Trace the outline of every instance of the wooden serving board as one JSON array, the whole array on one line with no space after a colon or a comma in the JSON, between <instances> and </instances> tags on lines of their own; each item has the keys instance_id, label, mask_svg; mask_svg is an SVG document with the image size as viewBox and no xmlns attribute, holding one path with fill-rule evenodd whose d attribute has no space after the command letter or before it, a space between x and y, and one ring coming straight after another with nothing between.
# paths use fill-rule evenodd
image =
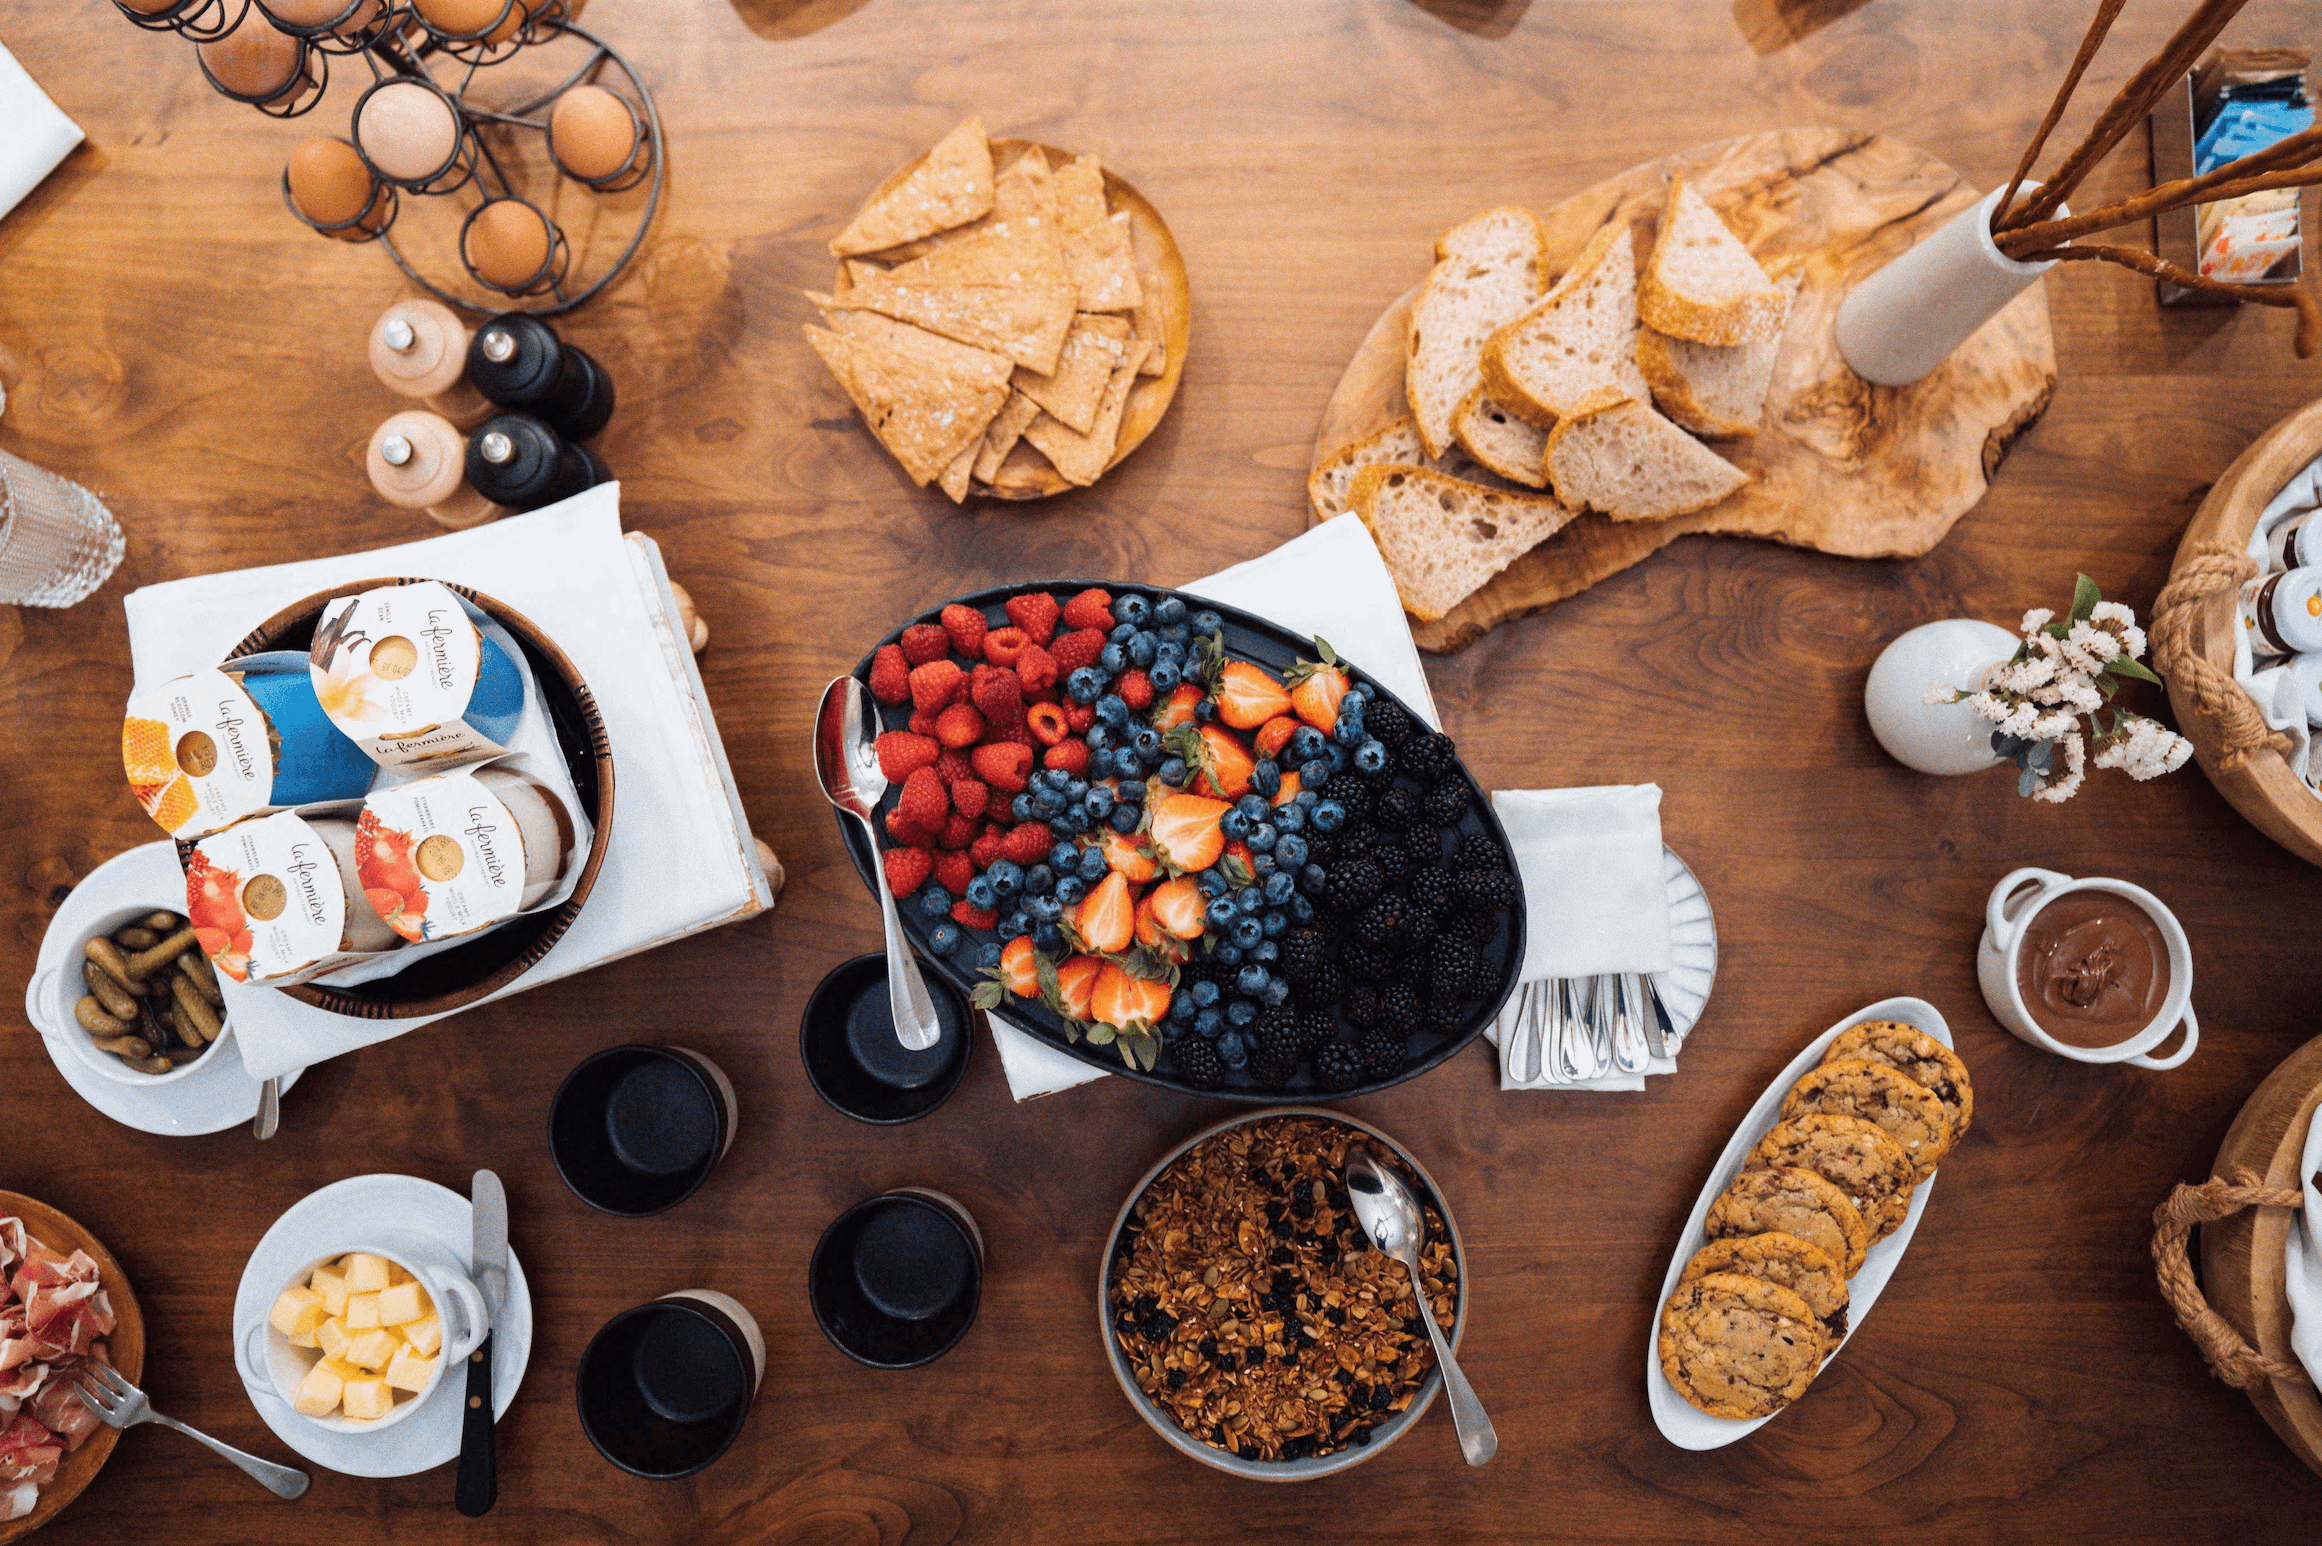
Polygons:
<instances>
[{"instance_id":1,"label":"wooden serving board","mask_svg":"<svg viewBox=\"0 0 2322 1546\"><path fill-rule=\"evenodd\" d=\"M2289 1230L2297 1226L2296 1214L2282 1208L2251 1209L2201 1229L2202 1282L2209 1302L2248 1343L2270 1357L2296 1362L2290 1341L2292 1317L2285 1286L2285 1248ZM2301 1184L2299 1171L2311 1121L2322 1102L2322 1036L2298 1049L2258 1086L2233 1123L2219 1151L2212 1174L2227 1175L2238 1164L2259 1173L2267 1186L2297 1189ZM2263 1417L2305 1465L2322 1475L2322 1396L2311 1386L2270 1379L2246 1392Z\"/></svg>"},{"instance_id":2,"label":"wooden serving board","mask_svg":"<svg viewBox=\"0 0 2322 1546\"><path fill-rule=\"evenodd\" d=\"M98 1264L100 1284L108 1296L118 1325L106 1344L113 1366L133 1384L142 1380L145 1339L143 1316L123 1270L101 1243L73 1220L43 1203L14 1192L0 1191L0 1215L21 1216L32 1235L51 1249L67 1252L77 1249L87 1252ZM120 1431L101 1424L78 1449L65 1457L54 1480L41 1489L33 1511L20 1519L0 1524L0 1546L22 1539L45 1524L79 1495L105 1464L120 1437Z\"/></svg>"},{"instance_id":3,"label":"wooden serving board","mask_svg":"<svg viewBox=\"0 0 2322 1546\"><path fill-rule=\"evenodd\" d=\"M1837 308L1850 289L1980 195L1950 167L1902 141L1823 127L1763 133L1682 151L1597 184L1542 211L1554 268L1567 267L1594 233L1615 219L1631 222L1639 255L1649 252L1668 177L1681 172L1701 191L1775 277L1803 275L1769 393L1767 424L1756 436L1711 444L1754 477L1754 483L1707 510L1661 522L1623 522L1584 515L1521 558L1440 621L1412 623L1422 649L1461 650L1493 627L1568 597L1690 533L1721 533L1770 539L1851 557L1909 557L1929 551L1979 499L2015 439L2045 410L2057 372L2044 290L2037 284L2022 294L1925 380L1901 390L1872 386L1844 364L1832 333ZM1323 414L1314 450L1315 463L1406 415L1403 344L1416 284L1383 314L1355 354Z\"/></svg>"}]
</instances>

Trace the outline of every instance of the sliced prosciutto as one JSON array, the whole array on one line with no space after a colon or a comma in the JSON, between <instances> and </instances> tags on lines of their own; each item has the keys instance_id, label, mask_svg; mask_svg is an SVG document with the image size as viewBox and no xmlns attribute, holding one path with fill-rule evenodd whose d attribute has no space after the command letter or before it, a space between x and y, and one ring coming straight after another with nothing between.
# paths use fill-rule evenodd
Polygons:
<instances>
[{"instance_id":1,"label":"sliced prosciutto","mask_svg":"<svg viewBox=\"0 0 2322 1546\"><path fill-rule=\"evenodd\" d=\"M33 1236L20 1218L0 1215L0 1522L21 1518L35 1508L38 1489L53 1479L63 1456L77 1448L100 1423L74 1393L74 1375L85 1363L110 1364L105 1341L117 1324L94 1259L84 1252L56 1253Z\"/></svg>"}]
</instances>

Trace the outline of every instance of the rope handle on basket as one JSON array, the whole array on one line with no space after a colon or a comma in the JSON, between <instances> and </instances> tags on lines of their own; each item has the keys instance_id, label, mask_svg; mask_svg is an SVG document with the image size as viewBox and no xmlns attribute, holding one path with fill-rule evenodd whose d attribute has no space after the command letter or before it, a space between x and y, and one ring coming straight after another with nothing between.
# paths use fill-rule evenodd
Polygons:
<instances>
[{"instance_id":1,"label":"rope handle on basket","mask_svg":"<svg viewBox=\"0 0 2322 1546\"><path fill-rule=\"evenodd\" d=\"M2244 1391L2270 1378L2298 1385L2312 1385L2312 1380L2300 1364L2272 1358L2251 1347L2208 1302L2194 1278L2186 1240L2195 1225L2221 1221L2252 1207L2301 1208L2301 1191L2263 1186L2263 1178L2246 1166L2235 1166L2230 1177L2215 1177L2199 1186L2180 1183L2154 1212L2155 1230L2151 1247L2161 1291L2182 1329L2198 1345L2216 1378Z\"/></svg>"},{"instance_id":2,"label":"rope handle on basket","mask_svg":"<svg viewBox=\"0 0 2322 1546\"><path fill-rule=\"evenodd\" d=\"M2234 678L2191 647L2191 627L2208 600L2222 592L2234 591L2259 572L2256 562L2245 553L2206 543L2185 557L2154 603L2151 632L2153 660L2162 675L2187 691L2202 714L2216 723L2221 735L2219 763L2224 770L2238 770L2262 749L2286 756L2292 747L2286 736L2269 728L2254 701Z\"/></svg>"}]
</instances>

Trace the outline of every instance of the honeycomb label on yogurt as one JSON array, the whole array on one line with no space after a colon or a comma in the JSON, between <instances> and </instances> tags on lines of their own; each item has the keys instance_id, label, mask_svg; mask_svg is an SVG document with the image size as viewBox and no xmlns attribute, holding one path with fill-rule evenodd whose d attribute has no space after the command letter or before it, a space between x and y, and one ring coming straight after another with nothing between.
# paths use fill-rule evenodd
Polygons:
<instances>
[{"instance_id":1,"label":"honeycomb label on yogurt","mask_svg":"<svg viewBox=\"0 0 2322 1546\"><path fill-rule=\"evenodd\" d=\"M506 751L521 718L526 692L513 641L503 629L438 581L424 581L405 585L383 586L325 606L308 657L314 691L328 718L379 764L390 767L481 761Z\"/></svg>"},{"instance_id":2,"label":"honeycomb label on yogurt","mask_svg":"<svg viewBox=\"0 0 2322 1546\"><path fill-rule=\"evenodd\" d=\"M375 775L376 766L324 718L302 661L271 656L231 663L235 669L204 669L131 694L122 731L123 766L133 794L165 832L191 839L222 830L245 817L287 807L360 798Z\"/></svg>"}]
</instances>

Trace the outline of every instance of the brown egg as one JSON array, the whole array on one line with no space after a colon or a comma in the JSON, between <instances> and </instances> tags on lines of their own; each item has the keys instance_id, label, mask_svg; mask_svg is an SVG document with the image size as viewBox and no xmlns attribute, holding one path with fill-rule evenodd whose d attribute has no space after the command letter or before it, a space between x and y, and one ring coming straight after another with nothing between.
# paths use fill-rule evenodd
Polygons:
<instances>
[{"instance_id":1,"label":"brown egg","mask_svg":"<svg viewBox=\"0 0 2322 1546\"><path fill-rule=\"evenodd\" d=\"M549 258L552 237L544 217L527 204L515 199L495 199L482 205L467 226L463 239L463 254L470 267L488 283L511 291L526 285L538 276Z\"/></svg>"},{"instance_id":2,"label":"brown egg","mask_svg":"<svg viewBox=\"0 0 2322 1546\"><path fill-rule=\"evenodd\" d=\"M288 160L287 177L292 203L303 216L319 225L336 226L355 219L373 207L377 192L374 176L351 145L334 138L314 138L299 145ZM360 226L325 234L352 241L377 226L373 221Z\"/></svg>"},{"instance_id":3,"label":"brown egg","mask_svg":"<svg viewBox=\"0 0 2322 1546\"><path fill-rule=\"evenodd\" d=\"M591 182L611 177L628 167L637 150L638 128L625 104L609 90L595 85L578 85L565 92L556 102L550 122L550 147L557 162L574 176Z\"/></svg>"},{"instance_id":4,"label":"brown egg","mask_svg":"<svg viewBox=\"0 0 2322 1546\"><path fill-rule=\"evenodd\" d=\"M262 8L272 17L293 27L313 28L337 21L342 11L348 10L349 0L260 0ZM378 13L378 0L366 0L342 26L348 30L358 29Z\"/></svg>"},{"instance_id":5,"label":"brown egg","mask_svg":"<svg viewBox=\"0 0 2322 1546\"><path fill-rule=\"evenodd\" d=\"M198 45L197 52L213 81L223 90L252 100L264 100L281 92L297 73L302 55L302 43L252 16L223 38Z\"/></svg>"},{"instance_id":6,"label":"brown egg","mask_svg":"<svg viewBox=\"0 0 2322 1546\"><path fill-rule=\"evenodd\" d=\"M459 141L459 125L456 112L443 96L416 81L390 81L366 95L357 118L357 137L369 162L388 178L412 183L431 176L449 162Z\"/></svg>"},{"instance_id":7,"label":"brown egg","mask_svg":"<svg viewBox=\"0 0 2322 1546\"><path fill-rule=\"evenodd\" d=\"M417 0L417 10L424 21L445 34L470 37L502 16L503 0ZM523 25L529 12L525 0L516 0L515 5L508 7L506 19L489 34L485 41L496 44L512 36Z\"/></svg>"}]
</instances>

